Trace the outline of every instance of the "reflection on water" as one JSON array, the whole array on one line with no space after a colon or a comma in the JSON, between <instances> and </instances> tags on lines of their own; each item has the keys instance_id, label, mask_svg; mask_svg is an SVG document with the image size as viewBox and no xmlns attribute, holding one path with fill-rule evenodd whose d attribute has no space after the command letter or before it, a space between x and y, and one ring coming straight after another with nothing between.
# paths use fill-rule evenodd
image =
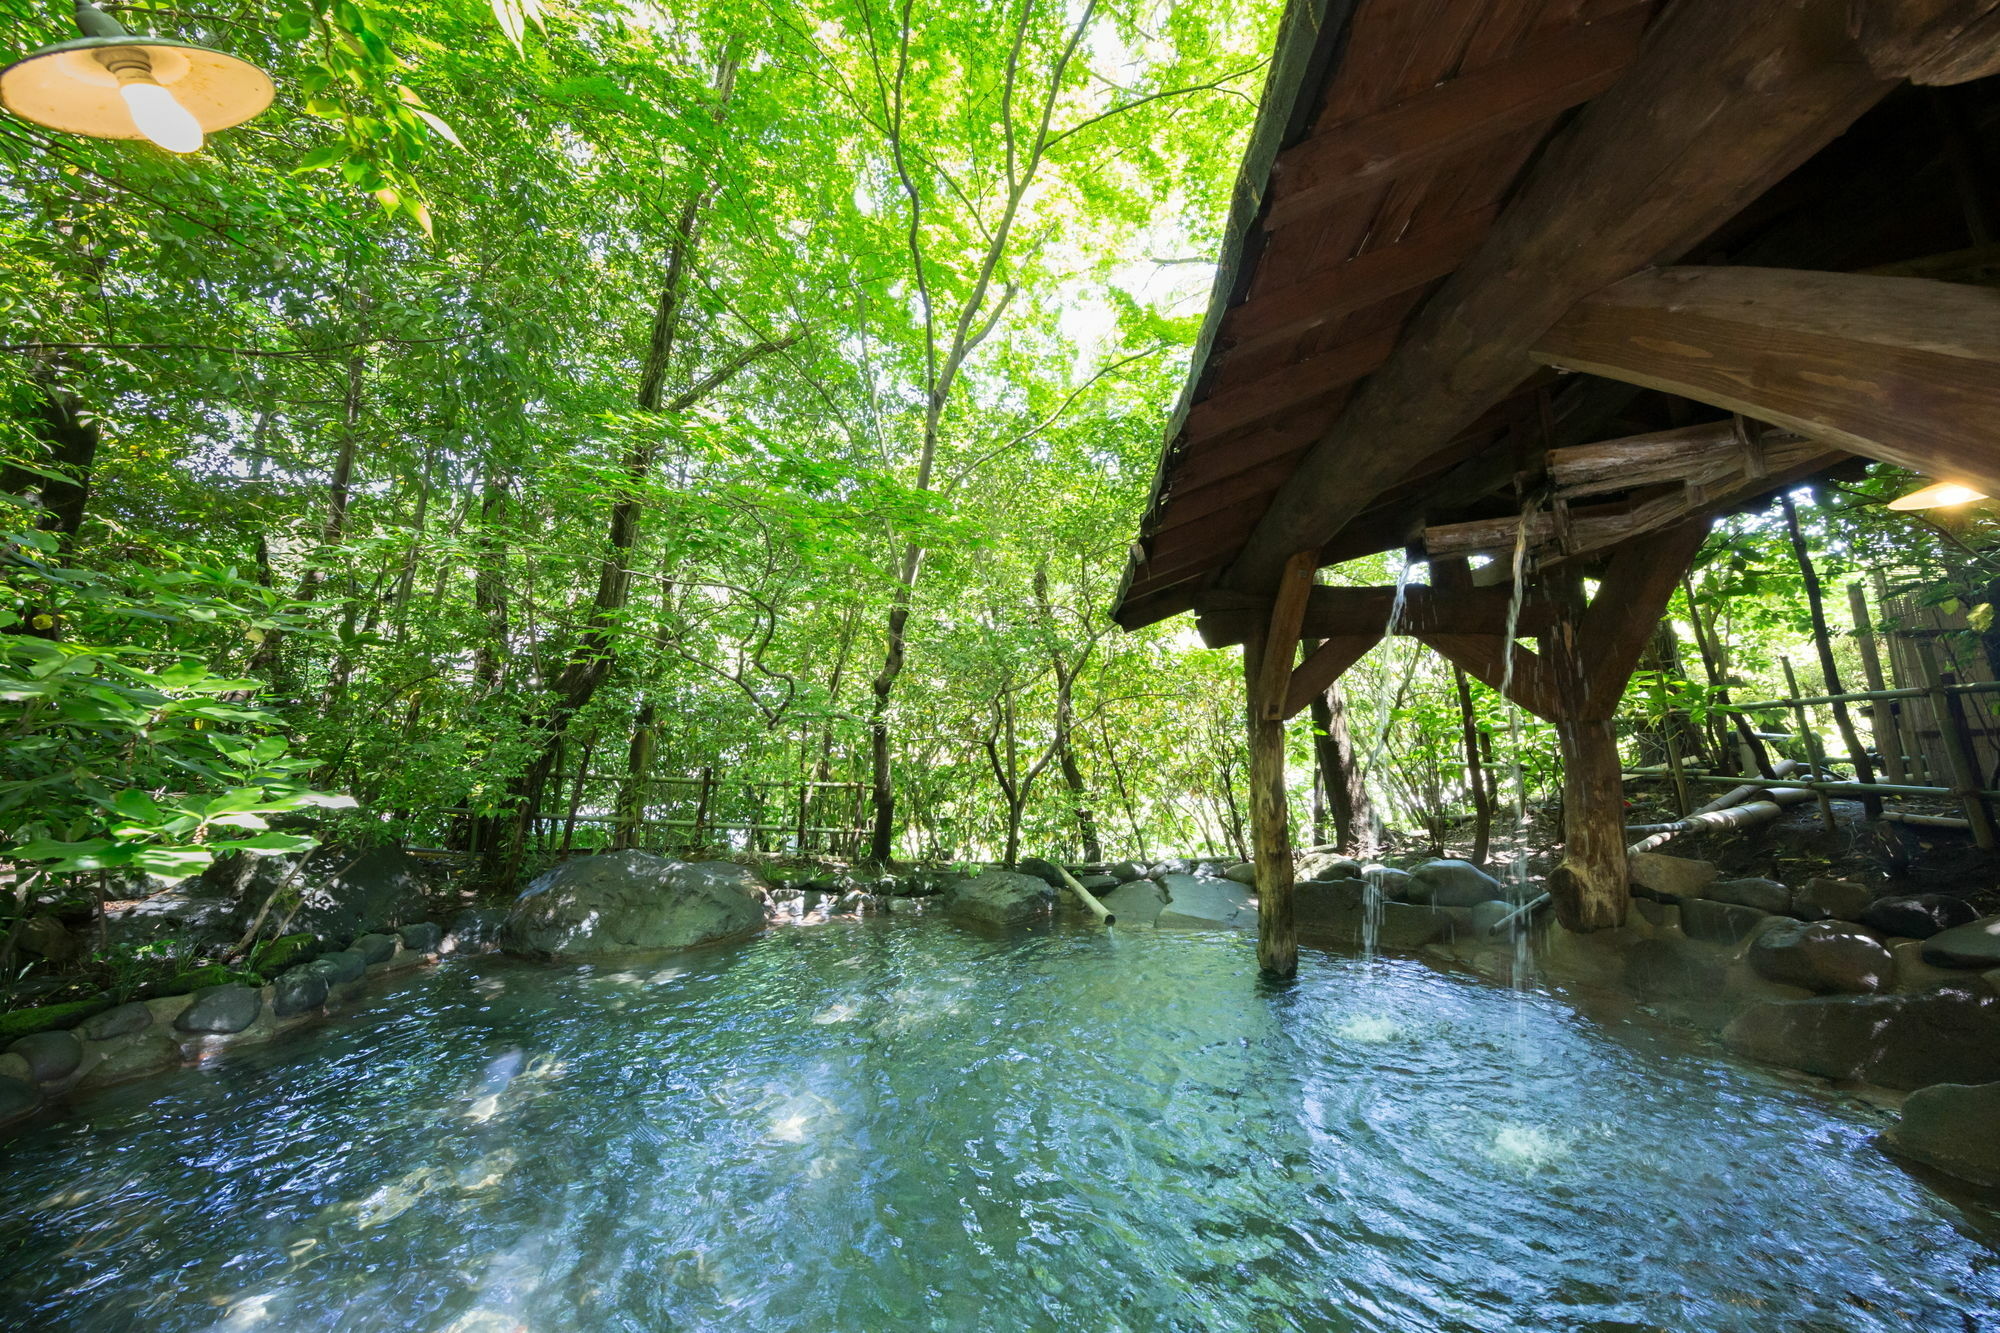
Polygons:
<instances>
[{"instance_id":1,"label":"reflection on water","mask_svg":"<svg viewBox=\"0 0 2000 1333\"><path fill-rule=\"evenodd\" d=\"M1006 941L896 921L836 922L631 970L466 962L408 981L366 1015L175 1078L106 1093L80 1115L0 1144L0 1328L80 1330L854 1330L951 1329L1780 1330L1784 1333L1975 1328L2000 1305L1991 1213L1941 1198L1876 1153L1866 1113L1625 1029L1613 1034L1562 1005L1399 962L1362 963L1307 952L1298 985L1265 986L1239 936L1068 931Z\"/></svg>"}]
</instances>

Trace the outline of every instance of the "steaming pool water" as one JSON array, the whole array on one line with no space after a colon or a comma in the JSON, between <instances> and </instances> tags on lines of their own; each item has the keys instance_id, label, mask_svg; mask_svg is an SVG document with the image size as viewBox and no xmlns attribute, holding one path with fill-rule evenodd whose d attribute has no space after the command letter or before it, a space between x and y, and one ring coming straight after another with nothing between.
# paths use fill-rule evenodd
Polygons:
<instances>
[{"instance_id":1,"label":"steaming pool water","mask_svg":"<svg viewBox=\"0 0 2000 1333\"><path fill-rule=\"evenodd\" d=\"M1306 950L1295 985L1262 983L1240 935L1065 930L1004 940L893 918L780 930L741 945L629 966L539 966L496 959L458 963L408 979L331 1024L176 1075L114 1090L0 1144L0 1328L12 1330L856 1330L1755 1330L1760 1333L2000 1329L2000 1219L1991 1200L1943 1194L1879 1154L1875 1112L1711 1057L1654 1030L1405 961L1369 961Z\"/></svg>"}]
</instances>

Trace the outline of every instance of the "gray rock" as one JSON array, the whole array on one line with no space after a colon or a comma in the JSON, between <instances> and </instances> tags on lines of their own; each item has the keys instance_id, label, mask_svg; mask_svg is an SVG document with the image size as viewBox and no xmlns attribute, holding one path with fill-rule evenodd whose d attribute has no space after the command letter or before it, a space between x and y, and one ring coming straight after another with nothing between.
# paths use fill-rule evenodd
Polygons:
<instances>
[{"instance_id":1,"label":"gray rock","mask_svg":"<svg viewBox=\"0 0 2000 1333\"><path fill-rule=\"evenodd\" d=\"M1793 892L1790 914L1802 920L1811 921L1830 919L1859 921L1869 905L1872 895L1866 886L1851 882L1827 877L1814 877Z\"/></svg>"},{"instance_id":2,"label":"gray rock","mask_svg":"<svg viewBox=\"0 0 2000 1333\"><path fill-rule=\"evenodd\" d=\"M13 1078L0 1076L0 1124L5 1124L33 1113L41 1105L41 1097L37 1088L31 1084Z\"/></svg>"},{"instance_id":3,"label":"gray rock","mask_svg":"<svg viewBox=\"0 0 2000 1333\"><path fill-rule=\"evenodd\" d=\"M1293 886L1293 911L1300 937L1318 943L1351 948L1361 947L1365 937L1366 896L1362 880L1304 881ZM1379 949L1404 952L1413 951L1444 937L1454 923L1446 910L1385 900L1381 903L1376 942Z\"/></svg>"},{"instance_id":4,"label":"gray rock","mask_svg":"<svg viewBox=\"0 0 2000 1333\"><path fill-rule=\"evenodd\" d=\"M1500 882L1469 862L1452 859L1434 859L1423 863L1410 876L1403 895L1411 902L1443 907L1468 907L1505 897Z\"/></svg>"},{"instance_id":5,"label":"gray rock","mask_svg":"<svg viewBox=\"0 0 2000 1333\"><path fill-rule=\"evenodd\" d=\"M1041 858L1029 857L1020 859L1017 865L1017 872L1040 879L1051 887L1060 889L1063 885L1063 878L1061 870L1051 862Z\"/></svg>"},{"instance_id":6,"label":"gray rock","mask_svg":"<svg viewBox=\"0 0 2000 1333\"><path fill-rule=\"evenodd\" d=\"M1791 904L1791 890L1777 881L1761 878L1745 878L1715 882L1709 886L1706 897L1715 901L1753 908L1765 914L1786 914Z\"/></svg>"},{"instance_id":7,"label":"gray rock","mask_svg":"<svg viewBox=\"0 0 2000 1333\"><path fill-rule=\"evenodd\" d=\"M1169 897L1167 905L1155 923L1159 926L1209 927L1254 925L1256 916L1248 889L1238 881L1174 874L1163 877L1159 882Z\"/></svg>"},{"instance_id":8,"label":"gray rock","mask_svg":"<svg viewBox=\"0 0 2000 1333\"><path fill-rule=\"evenodd\" d=\"M1912 1089L1940 1082L1982 1083L2000 1080L2000 997L1968 988L1926 991L1920 994L1828 997L1758 1003L1744 1010L1723 1029L1723 1043L1739 1055L1829 1078L1863 1080L1896 1089Z\"/></svg>"},{"instance_id":9,"label":"gray rock","mask_svg":"<svg viewBox=\"0 0 2000 1333\"><path fill-rule=\"evenodd\" d=\"M84 1021L78 1029L84 1037L97 1041L105 1041L150 1029L153 1025L153 1013L143 1002L133 1001L99 1013Z\"/></svg>"},{"instance_id":10,"label":"gray rock","mask_svg":"<svg viewBox=\"0 0 2000 1333\"><path fill-rule=\"evenodd\" d=\"M497 951L507 914L499 909L472 908L462 911L453 918L439 946L440 952L447 955L483 954Z\"/></svg>"},{"instance_id":11,"label":"gray rock","mask_svg":"<svg viewBox=\"0 0 2000 1333\"><path fill-rule=\"evenodd\" d=\"M1122 884L1110 892L1102 896L1100 900L1115 917L1120 926L1155 925L1167 904L1167 892L1154 881L1142 878Z\"/></svg>"},{"instance_id":12,"label":"gray rock","mask_svg":"<svg viewBox=\"0 0 2000 1333\"><path fill-rule=\"evenodd\" d=\"M1950 1083L1919 1088L1905 1101L1900 1122L1883 1135L1884 1146L1900 1155L1982 1185L2000 1187L2000 1105L2000 1081L1973 1085Z\"/></svg>"},{"instance_id":13,"label":"gray rock","mask_svg":"<svg viewBox=\"0 0 2000 1333\"><path fill-rule=\"evenodd\" d=\"M2000 965L2000 916L1994 916L1941 931L1925 940L1922 949L1923 960L1937 967L1977 968L1983 971Z\"/></svg>"},{"instance_id":14,"label":"gray rock","mask_svg":"<svg viewBox=\"0 0 2000 1333\"><path fill-rule=\"evenodd\" d=\"M97 1046L92 1053L97 1058L84 1071L77 1084L78 1091L87 1091L177 1067L182 1063L182 1053L179 1047L166 1032L155 1028L118 1036Z\"/></svg>"},{"instance_id":15,"label":"gray rock","mask_svg":"<svg viewBox=\"0 0 2000 1333\"><path fill-rule=\"evenodd\" d=\"M1691 898L1680 902L1682 930L1688 938L1712 943L1736 944L1754 934L1771 920L1770 915L1756 908L1705 899Z\"/></svg>"},{"instance_id":16,"label":"gray rock","mask_svg":"<svg viewBox=\"0 0 2000 1333\"><path fill-rule=\"evenodd\" d=\"M1254 862L1248 861L1238 861L1224 868L1222 874L1225 879L1246 886L1255 886L1257 874Z\"/></svg>"},{"instance_id":17,"label":"gray rock","mask_svg":"<svg viewBox=\"0 0 2000 1333\"><path fill-rule=\"evenodd\" d=\"M10 1044L8 1051L23 1058L29 1066L34 1081L43 1084L60 1082L75 1071L83 1058L83 1044L74 1033L66 1030L52 1030L25 1036Z\"/></svg>"},{"instance_id":18,"label":"gray rock","mask_svg":"<svg viewBox=\"0 0 2000 1333\"><path fill-rule=\"evenodd\" d=\"M1393 901L1409 901L1409 887L1413 876L1408 872L1394 867L1373 864L1362 867L1361 880L1372 881L1377 884L1383 897Z\"/></svg>"},{"instance_id":19,"label":"gray rock","mask_svg":"<svg viewBox=\"0 0 2000 1333\"><path fill-rule=\"evenodd\" d=\"M360 955L369 966L386 962L395 955L398 942L397 936L386 934L368 934L355 938L348 947L350 951Z\"/></svg>"},{"instance_id":20,"label":"gray rock","mask_svg":"<svg viewBox=\"0 0 2000 1333\"><path fill-rule=\"evenodd\" d=\"M1034 875L996 869L959 882L941 896L944 910L955 919L993 926L1016 926L1046 917L1052 909L1056 898L1055 889Z\"/></svg>"},{"instance_id":21,"label":"gray rock","mask_svg":"<svg viewBox=\"0 0 2000 1333\"><path fill-rule=\"evenodd\" d=\"M726 862L683 863L635 850L566 860L533 882L513 904L502 932L502 945L508 952L533 956L580 956L634 950L684 949L741 936L761 928L767 918L768 892L748 868Z\"/></svg>"},{"instance_id":22,"label":"gray rock","mask_svg":"<svg viewBox=\"0 0 2000 1333\"><path fill-rule=\"evenodd\" d=\"M442 928L434 922L421 922L403 926L398 933L404 948L417 953L433 953L438 951L443 935Z\"/></svg>"},{"instance_id":23,"label":"gray rock","mask_svg":"<svg viewBox=\"0 0 2000 1333\"><path fill-rule=\"evenodd\" d=\"M1677 903L1684 899L1704 897L1719 875L1717 867L1710 862L1649 852L1632 854L1629 858L1629 879L1634 893L1654 900Z\"/></svg>"},{"instance_id":24,"label":"gray rock","mask_svg":"<svg viewBox=\"0 0 2000 1333\"><path fill-rule=\"evenodd\" d=\"M183 1032L224 1035L240 1032L256 1020L262 1008L261 993L256 989L243 984L231 983L201 988L193 992L193 1002L175 1019L175 1027Z\"/></svg>"},{"instance_id":25,"label":"gray rock","mask_svg":"<svg viewBox=\"0 0 2000 1333\"><path fill-rule=\"evenodd\" d=\"M1115 888L1121 881L1104 874L1089 874L1078 877L1078 883L1085 889L1094 894Z\"/></svg>"},{"instance_id":26,"label":"gray rock","mask_svg":"<svg viewBox=\"0 0 2000 1333\"><path fill-rule=\"evenodd\" d=\"M1973 922L1977 916L1975 909L1961 899L1941 894L1887 896L1869 905L1860 916L1861 922L1892 936L1926 939L1944 930Z\"/></svg>"},{"instance_id":27,"label":"gray rock","mask_svg":"<svg viewBox=\"0 0 2000 1333\"><path fill-rule=\"evenodd\" d=\"M229 857L163 894L106 915L107 935L115 945L172 936L198 943L234 943L274 889L287 884L297 889L300 901L289 928L332 942L422 919L428 914L429 869L397 846L362 849L331 844L306 854L302 869L297 856Z\"/></svg>"},{"instance_id":28,"label":"gray rock","mask_svg":"<svg viewBox=\"0 0 2000 1333\"><path fill-rule=\"evenodd\" d=\"M350 983L359 980L365 973L367 960L358 953L350 950L343 950L326 954L305 965L305 971L324 978L330 986Z\"/></svg>"},{"instance_id":29,"label":"gray rock","mask_svg":"<svg viewBox=\"0 0 2000 1333\"><path fill-rule=\"evenodd\" d=\"M59 966L71 962L84 952L84 946L55 916L43 913L21 922L15 933L14 944L16 950L41 957L51 964Z\"/></svg>"},{"instance_id":30,"label":"gray rock","mask_svg":"<svg viewBox=\"0 0 2000 1333\"><path fill-rule=\"evenodd\" d=\"M1295 880L1313 880L1325 882L1348 878L1358 878L1361 873L1361 863L1354 858L1333 852L1312 852L1300 858L1295 873Z\"/></svg>"},{"instance_id":31,"label":"gray rock","mask_svg":"<svg viewBox=\"0 0 2000 1333\"><path fill-rule=\"evenodd\" d=\"M1476 938L1494 938L1496 929L1502 922L1514 916L1517 909L1515 904L1502 900L1489 900L1472 905L1469 909L1469 933ZM1517 921L1503 932L1510 939L1521 924Z\"/></svg>"},{"instance_id":32,"label":"gray rock","mask_svg":"<svg viewBox=\"0 0 2000 1333\"><path fill-rule=\"evenodd\" d=\"M1895 974L1895 963L1888 949L1862 928L1845 922L1785 922L1758 933L1746 955L1753 970L1766 980L1822 993L1870 994L1890 988Z\"/></svg>"},{"instance_id":33,"label":"gray rock","mask_svg":"<svg viewBox=\"0 0 2000 1333\"><path fill-rule=\"evenodd\" d=\"M319 1009L326 1003L330 987L326 976L312 970L311 963L292 969L276 978L271 984L272 995L271 1002L272 1012L279 1017L289 1017Z\"/></svg>"},{"instance_id":34,"label":"gray rock","mask_svg":"<svg viewBox=\"0 0 2000 1333\"><path fill-rule=\"evenodd\" d=\"M1130 861L1122 861L1108 866L1105 873L1121 884L1146 878L1144 868Z\"/></svg>"}]
</instances>

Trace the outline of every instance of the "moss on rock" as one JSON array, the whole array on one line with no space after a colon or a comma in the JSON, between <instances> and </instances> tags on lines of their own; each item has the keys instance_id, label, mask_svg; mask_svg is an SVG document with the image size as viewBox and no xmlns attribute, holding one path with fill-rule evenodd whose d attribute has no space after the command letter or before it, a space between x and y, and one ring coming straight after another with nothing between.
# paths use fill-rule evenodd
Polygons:
<instances>
[{"instance_id":1,"label":"moss on rock","mask_svg":"<svg viewBox=\"0 0 2000 1333\"><path fill-rule=\"evenodd\" d=\"M0 1015L0 1048L22 1037L42 1032L69 1028L110 1007L113 1003L108 995L95 998L18 1010Z\"/></svg>"}]
</instances>

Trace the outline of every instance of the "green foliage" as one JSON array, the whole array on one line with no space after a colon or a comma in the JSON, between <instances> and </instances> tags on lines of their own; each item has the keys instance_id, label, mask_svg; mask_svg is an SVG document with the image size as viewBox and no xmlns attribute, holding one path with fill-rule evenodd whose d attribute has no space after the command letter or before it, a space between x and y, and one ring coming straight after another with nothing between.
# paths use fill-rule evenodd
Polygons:
<instances>
[{"instance_id":1,"label":"green foliage","mask_svg":"<svg viewBox=\"0 0 2000 1333\"><path fill-rule=\"evenodd\" d=\"M22 1037L42 1032L71 1028L97 1013L111 1007L112 1001L107 998L97 998L19 1009L0 1014L0 1049L4 1049L7 1044Z\"/></svg>"}]
</instances>

